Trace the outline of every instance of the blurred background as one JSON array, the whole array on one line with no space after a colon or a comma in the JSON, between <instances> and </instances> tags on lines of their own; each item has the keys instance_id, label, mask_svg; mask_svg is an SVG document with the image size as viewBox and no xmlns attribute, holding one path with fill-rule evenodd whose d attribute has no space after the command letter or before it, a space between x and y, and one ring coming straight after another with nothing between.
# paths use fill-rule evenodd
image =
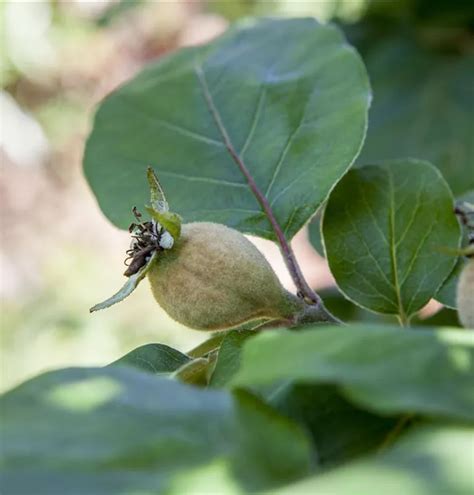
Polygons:
<instances>
[{"instance_id":1,"label":"blurred background","mask_svg":"<svg viewBox=\"0 0 474 495\"><path fill-rule=\"evenodd\" d=\"M148 62L182 46L206 42L224 31L229 23L241 17L258 15L313 16L322 22L332 21L341 24L350 40L365 54L395 32L403 39L413 36L426 47L460 57L472 53L473 1L397 0L393 1L345 0L304 1L282 0L171 1L121 0L112 1L64 0L23 1L0 2L1 45L0 62L0 198L1 220L0 281L1 315L1 366L0 389L4 390L42 371L65 366L107 364L140 345L152 342L162 342L186 351L208 337L205 333L186 329L171 321L153 301L145 282L127 301L108 310L90 315L87 308L109 296L123 284L123 258L129 243L128 234L117 230L103 216L83 177L81 163L84 146L96 105L104 96L133 75ZM316 288L329 287L332 283L324 261L310 245L307 232L301 232L294 241L296 253L311 284ZM256 240L288 288L291 283L275 246L265 241Z\"/></svg>"}]
</instances>

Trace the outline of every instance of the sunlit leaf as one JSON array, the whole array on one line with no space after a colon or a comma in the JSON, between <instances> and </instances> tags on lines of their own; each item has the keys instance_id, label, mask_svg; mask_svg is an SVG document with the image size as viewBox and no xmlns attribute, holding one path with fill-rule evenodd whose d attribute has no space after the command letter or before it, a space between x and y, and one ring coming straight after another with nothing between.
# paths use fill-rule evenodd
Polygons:
<instances>
[{"instance_id":1,"label":"sunlit leaf","mask_svg":"<svg viewBox=\"0 0 474 495\"><path fill-rule=\"evenodd\" d=\"M248 394L238 394L234 397L226 391L205 390L123 366L95 369L68 369L45 374L7 393L1 398L2 478L2 493L62 495L72 493L92 495L145 494L167 493L182 476L215 463L220 463L234 483L248 491L279 486L307 475L313 462L312 448L299 426ZM212 493L214 487L211 478L203 489L205 493ZM289 445L284 456L279 455L284 445ZM262 457L261 452L272 453Z\"/></svg>"}]
</instances>

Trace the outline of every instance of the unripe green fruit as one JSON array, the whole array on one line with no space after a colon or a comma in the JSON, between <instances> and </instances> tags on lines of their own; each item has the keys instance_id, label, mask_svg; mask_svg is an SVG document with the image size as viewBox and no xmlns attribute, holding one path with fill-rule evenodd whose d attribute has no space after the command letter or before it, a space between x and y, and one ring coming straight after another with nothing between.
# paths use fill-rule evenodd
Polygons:
<instances>
[{"instance_id":1,"label":"unripe green fruit","mask_svg":"<svg viewBox=\"0 0 474 495\"><path fill-rule=\"evenodd\" d=\"M460 276L457 287L457 304L459 319L462 325L466 328L474 328L474 258L471 258L463 269Z\"/></svg>"},{"instance_id":2,"label":"unripe green fruit","mask_svg":"<svg viewBox=\"0 0 474 495\"><path fill-rule=\"evenodd\" d=\"M222 330L236 327L248 321L260 318L291 318L303 303L283 288L271 267L264 257L253 244L238 231L219 224L203 222L183 224L181 235L171 250L160 252L156 263L151 268L148 275L154 297L161 307L175 320L191 328L205 330Z\"/></svg>"}]
</instances>

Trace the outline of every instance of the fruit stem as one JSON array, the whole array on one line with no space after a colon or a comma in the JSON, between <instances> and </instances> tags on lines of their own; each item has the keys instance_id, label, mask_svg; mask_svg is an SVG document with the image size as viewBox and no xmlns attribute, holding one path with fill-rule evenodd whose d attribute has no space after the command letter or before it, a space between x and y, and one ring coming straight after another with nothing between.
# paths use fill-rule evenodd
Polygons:
<instances>
[{"instance_id":1,"label":"fruit stem","mask_svg":"<svg viewBox=\"0 0 474 495\"><path fill-rule=\"evenodd\" d=\"M294 253L281 228L266 197L260 190L241 157L234 147L212 98L202 67L196 66L195 71L201 85L202 91L210 112L223 139L223 143L234 161L246 179L250 188L266 215L272 227L278 242L283 257L288 270L297 289L298 295L310 305L316 307L319 311L313 311L313 318L319 318L312 321L325 321L329 322L340 323L340 320L335 317L325 308L319 295L309 286L302 273Z\"/></svg>"}]
</instances>

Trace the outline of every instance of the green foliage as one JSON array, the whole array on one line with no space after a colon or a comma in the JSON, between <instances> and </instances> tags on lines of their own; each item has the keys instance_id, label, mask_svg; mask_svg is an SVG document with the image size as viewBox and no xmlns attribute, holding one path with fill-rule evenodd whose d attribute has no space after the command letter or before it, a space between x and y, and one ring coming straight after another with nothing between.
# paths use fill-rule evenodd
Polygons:
<instances>
[{"instance_id":1,"label":"green foliage","mask_svg":"<svg viewBox=\"0 0 474 495\"><path fill-rule=\"evenodd\" d=\"M472 392L474 373L471 363L474 357L474 335L461 330L449 329L419 329L412 331L401 331L397 326L361 325L356 325L308 329L298 332L278 331L262 334L248 342L244 349L241 367L230 383L237 386L270 384L285 379L297 380L301 382L339 384L346 396L364 408L385 414L404 413L414 413L474 422L474 396Z\"/></svg>"},{"instance_id":2,"label":"green foliage","mask_svg":"<svg viewBox=\"0 0 474 495\"><path fill-rule=\"evenodd\" d=\"M359 407L347 400L336 386L307 384L290 382L285 382L270 395L269 402L280 412L297 422L309 432L317 451L318 465L324 469L333 468L361 455L373 451L382 444L401 419L397 416L386 417L378 415Z\"/></svg>"},{"instance_id":3,"label":"green foliage","mask_svg":"<svg viewBox=\"0 0 474 495\"><path fill-rule=\"evenodd\" d=\"M244 344L250 337L254 336L256 332L250 330L244 331L240 331L231 331L225 336L219 349L218 356L213 374L210 383L213 387L221 387L226 385L232 377L238 370L240 366L240 361L241 351Z\"/></svg>"},{"instance_id":4,"label":"green foliage","mask_svg":"<svg viewBox=\"0 0 474 495\"><path fill-rule=\"evenodd\" d=\"M110 364L109 366L128 366L155 374L170 373L175 371L190 361L190 357L169 346L162 344L147 344L135 349L121 358Z\"/></svg>"},{"instance_id":5,"label":"green foliage","mask_svg":"<svg viewBox=\"0 0 474 495\"><path fill-rule=\"evenodd\" d=\"M472 93L467 70L472 60L463 45L465 24L458 9L421 1L393 3L369 2L366 19L347 30L361 49L373 81L375 96L367 139L357 167L348 172L363 144L371 95L364 64L336 27L319 25L312 19L247 20L206 46L184 49L149 66L100 104L85 151L85 174L106 216L120 228L129 225L131 206L147 204L145 170L153 165L174 209L189 223L182 226L180 215L171 213L157 176L147 169L151 188L150 231L153 254L118 294L93 309L104 308L126 297L148 272L157 301L173 317L196 329L226 329L244 323L238 329L214 336L186 354L161 344L143 345L103 368L71 368L44 374L6 393L1 399L2 488L6 493L89 494L94 495L292 493L443 495L473 493L474 482L469 454L473 441L474 405L473 384L474 333L450 327L458 324L454 296L463 259L459 258L460 228L453 211L453 195L472 193ZM311 217L310 238L323 249L338 287L320 293L328 309L349 324L326 325L335 319L306 285L288 242ZM278 241L299 296L284 291L267 261L248 240L231 228ZM450 18L457 35L444 34L436 45L429 34L440 17ZM433 296L448 306L424 321L418 312ZM141 2L126 1L104 12L102 24ZM261 4L225 6L229 16ZM405 37L398 24L402 18L410 26ZM393 323L397 316L402 325L419 325L403 329ZM194 230L199 242L191 243L189 236ZM172 239L160 245L165 231Z\"/></svg>"},{"instance_id":6,"label":"green foliage","mask_svg":"<svg viewBox=\"0 0 474 495\"><path fill-rule=\"evenodd\" d=\"M310 443L298 426L247 394L232 395L226 392L197 389L127 367L111 367L102 369L70 369L49 373L26 383L5 395L1 400L3 468L2 488L7 493L46 493L50 494L81 493L93 494L140 493L163 493L181 473L218 460L224 464L235 479L251 491L294 480L308 473L313 457ZM256 453L261 449L275 454L260 458ZM284 445L289 445L284 457L279 454Z\"/></svg>"},{"instance_id":7,"label":"green foliage","mask_svg":"<svg viewBox=\"0 0 474 495\"><path fill-rule=\"evenodd\" d=\"M434 495L443 495L448 494L467 495L471 493L474 482L470 454L474 438L474 428L432 425L419 428L402 438L398 444L376 456L352 463L341 469L295 484L271 493L281 495L306 495L310 493L345 494L350 486L350 493L369 495L397 495L401 494Z\"/></svg>"},{"instance_id":8,"label":"green foliage","mask_svg":"<svg viewBox=\"0 0 474 495\"><path fill-rule=\"evenodd\" d=\"M126 228L130 222L130 205L142 204L147 196L143 172L152 164L176 210L186 221L214 221L274 240L274 232L236 163L229 146L237 153L270 203L286 236L290 239L312 215L353 161L361 146L365 133L370 91L364 67L356 52L347 44L338 30L331 26L322 26L310 19L273 21L263 20L233 27L223 37L204 47L187 49L149 66L133 80L116 91L100 105L86 149L84 165L87 178L106 216L119 227ZM340 140L333 140L337 134L345 136Z\"/></svg>"},{"instance_id":9,"label":"green foliage","mask_svg":"<svg viewBox=\"0 0 474 495\"><path fill-rule=\"evenodd\" d=\"M474 176L472 169L474 154L471 137L474 133L474 125L470 109L474 106L474 94L472 90L472 76L473 56L441 53L425 48L405 36L376 43L364 56L374 93L374 102L370 112L370 126L362 152L357 162L363 164L404 157L414 157L431 161L440 169L456 196L474 187Z\"/></svg>"},{"instance_id":10,"label":"green foliage","mask_svg":"<svg viewBox=\"0 0 474 495\"><path fill-rule=\"evenodd\" d=\"M428 163L414 160L404 160L355 169L349 172L335 188L325 210L323 225L324 242L329 265L339 287L348 298L373 311L398 315L404 322L428 302L451 272L457 259L447 253L451 249L457 249L460 241L460 229L453 212L453 200L449 188L439 172Z\"/></svg>"}]
</instances>

